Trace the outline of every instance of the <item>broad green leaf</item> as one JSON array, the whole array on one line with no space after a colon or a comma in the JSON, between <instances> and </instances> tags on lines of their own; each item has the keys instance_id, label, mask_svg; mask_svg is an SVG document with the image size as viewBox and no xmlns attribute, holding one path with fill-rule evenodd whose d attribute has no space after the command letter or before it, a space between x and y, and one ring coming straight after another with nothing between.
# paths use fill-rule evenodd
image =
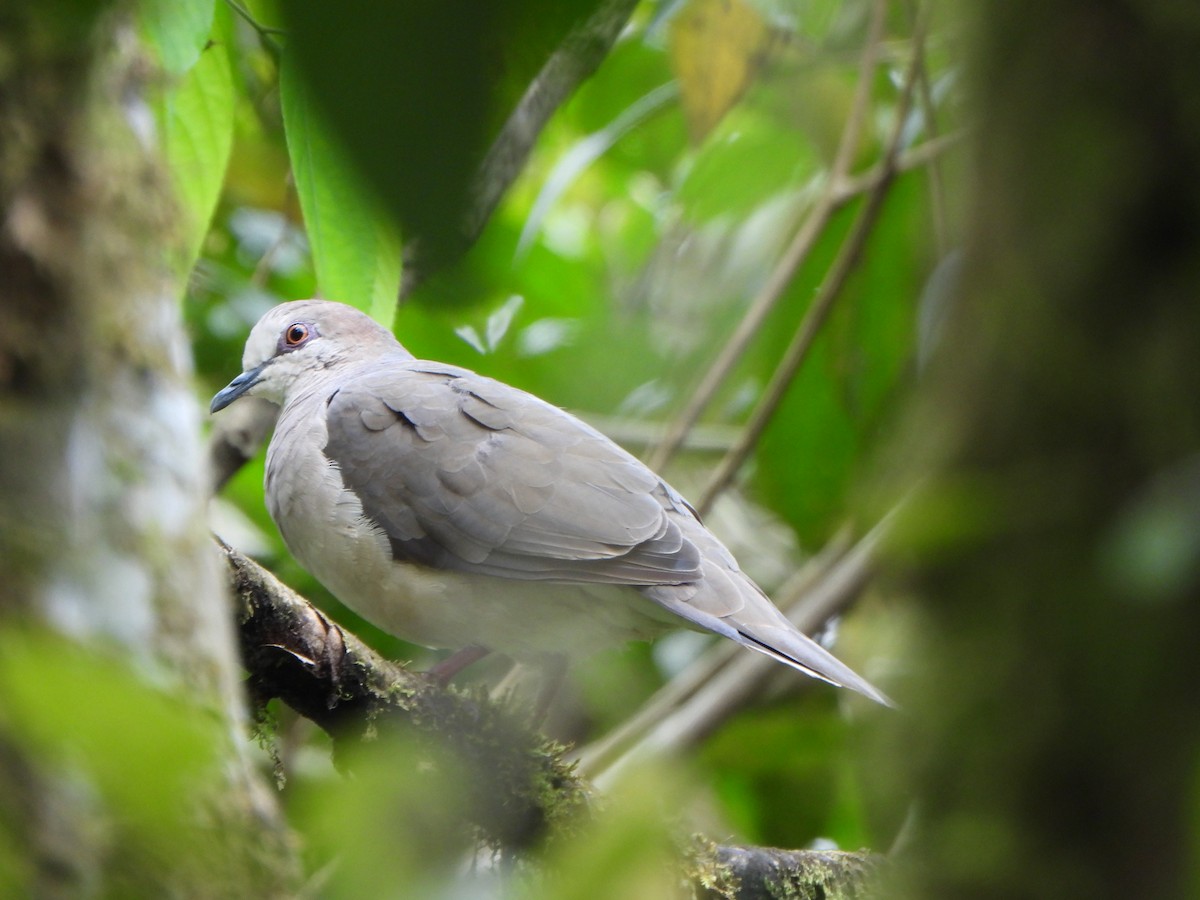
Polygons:
<instances>
[{"instance_id":1,"label":"broad green leaf","mask_svg":"<svg viewBox=\"0 0 1200 900\"><path fill-rule=\"evenodd\" d=\"M235 104L234 86L230 52L233 31L228 10L222 5L213 19L213 40L178 83L164 91L158 103L158 114L166 158L184 219L184 269L189 269L197 257L219 198L232 147Z\"/></svg>"},{"instance_id":2,"label":"broad green leaf","mask_svg":"<svg viewBox=\"0 0 1200 900\"><path fill-rule=\"evenodd\" d=\"M503 3L481 3L476 0L359 3L350 10L339 4L294 0L280 4L288 34L286 79L304 77L313 107L317 107L379 202L403 226L405 238L420 236L429 259L454 258L459 250L461 225L480 158L534 75L569 30L599 5L598 0L513 0Z\"/></svg>"},{"instance_id":3,"label":"broad green leaf","mask_svg":"<svg viewBox=\"0 0 1200 900\"><path fill-rule=\"evenodd\" d=\"M141 0L139 7L139 23L148 43L154 48L163 67L170 74L179 75L188 71L199 60L208 40L213 23L215 0Z\"/></svg>"},{"instance_id":4,"label":"broad green leaf","mask_svg":"<svg viewBox=\"0 0 1200 900\"><path fill-rule=\"evenodd\" d=\"M293 55L285 50L280 80L280 92L289 155L316 271L319 292L325 298L348 303L366 311L386 325L392 321L400 281L400 248L398 239L376 203L372 202L361 180L311 100L310 92L299 76Z\"/></svg>"}]
</instances>

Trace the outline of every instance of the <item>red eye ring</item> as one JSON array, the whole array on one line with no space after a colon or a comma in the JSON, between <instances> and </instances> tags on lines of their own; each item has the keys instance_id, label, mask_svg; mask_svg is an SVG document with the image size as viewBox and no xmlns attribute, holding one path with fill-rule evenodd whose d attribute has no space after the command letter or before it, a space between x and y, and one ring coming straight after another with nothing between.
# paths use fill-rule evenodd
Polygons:
<instances>
[{"instance_id":1,"label":"red eye ring","mask_svg":"<svg viewBox=\"0 0 1200 900\"><path fill-rule=\"evenodd\" d=\"M285 346L296 347L304 343L310 335L310 329L306 324L298 322L292 324L284 331L283 338Z\"/></svg>"}]
</instances>

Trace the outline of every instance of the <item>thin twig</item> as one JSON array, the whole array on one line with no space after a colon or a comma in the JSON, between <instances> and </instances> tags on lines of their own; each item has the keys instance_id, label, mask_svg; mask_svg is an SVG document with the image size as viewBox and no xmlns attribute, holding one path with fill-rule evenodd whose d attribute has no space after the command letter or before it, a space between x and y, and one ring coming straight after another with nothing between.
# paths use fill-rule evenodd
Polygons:
<instances>
[{"instance_id":1,"label":"thin twig","mask_svg":"<svg viewBox=\"0 0 1200 900\"><path fill-rule=\"evenodd\" d=\"M801 365L807 357L815 338L856 265L881 209L889 187L894 179L902 134L915 85L924 24L919 24L915 39L914 54L897 107L895 121L881 164L880 174L829 272L753 412L737 444L722 460L695 506L702 516L710 509L717 496L729 485L753 450L777 410Z\"/></svg>"},{"instance_id":2,"label":"thin twig","mask_svg":"<svg viewBox=\"0 0 1200 900\"><path fill-rule=\"evenodd\" d=\"M886 0L877 0L874 6L862 55L855 96L823 191L764 286L752 302L741 322L699 384L659 445L647 460L651 468L661 471L677 451L684 438L734 368L801 266L835 210L834 195L842 179L847 175L859 142L869 106L871 85L878 59L886 8Z\"/></svg>"},{"instance_id":3,"label":"thin twig","mask_svg":"<svg viewBox=\"0 0 1200 900\"><path fill-rule=\"evenodd\" d=\"M947 252L949 241L944 186L941 167L934 159L929 165L928 176L931 215L936 248L940 257ZM918 97L925 126L925 133L935 141L939 136L936 113L925 56L925 46L923 42L914 46L914 53L917 61ZM922 15L918 0L908 0L909 15L916 28Z\"/></svg>"},{"instance_id":4,"label":"thin twig","mask_svg":"<svg viewBox=\"0 0 1200 900\"><path fill-rule=\"evenodd\" d=\"M259 38L260 42L277 63L281 53L281 48L275 38L286 34L285 30L265 26L258 22L250 12L240 3L235 0L226 0L226 4L255 31Z\"/></svg>"},{"instance_id":5,"label":"thin twig","mask_svg":"<svg viewBox=\"0 0 1200 900\"><path fill-rule=\"evenodd\" d=\"M844 179L841 186L835 193L835 198L839 208L854 199L875 189L885 175L902 174L930 164L944 153L964 139L967 134L967 130L959 130L928 141L906 152L886 171L882 164L877 164L863 173Z\"/></svg>"}]
</instances>

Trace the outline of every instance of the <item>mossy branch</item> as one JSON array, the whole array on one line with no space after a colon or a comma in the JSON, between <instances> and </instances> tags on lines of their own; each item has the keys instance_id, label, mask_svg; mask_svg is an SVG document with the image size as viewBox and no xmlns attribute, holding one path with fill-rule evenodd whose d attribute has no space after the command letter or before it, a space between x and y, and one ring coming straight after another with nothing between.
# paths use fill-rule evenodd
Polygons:
<instances>
[{"instance_id":1,"label":"mossy branch","mask_svg":"<svg viewBox=\"0 0 1200 900\"><path fill-rule=\"evenodd\" d=\"M465 694L382 658L249 558L218 541L228 567L237 610L242 658L249 674L248 687L252 700L260 706L277 697L327 731L338 745L369 739L391 727L407 728L456 754L470 778L468 809L485 839L503 852L522 852L545 840L571 834L588 819L591 791L565 759L567 749L536 733L508 711L482 695ZM766 897L866 897L866 876L879 860L871 854L723 846L700 840L685 856L683 875L697 897L738 899Z\"/></svg>"},{"instance_id":2,"label":"mossy branch","mask_svg":"<svg viewBox=\"0 0 1200 900\"><path fill-rule=\"evenodd\" d=\"M771 848L718 845L698 839L688 861L688 879L694 887L694 895L701 900L861 900L880 895L878 875L884 862L881 856L865 851L788 850Z\"/></svg>"},{"instance_id":3,"label":"mossy branch","mask_svg":"<svg viewBox=\"0 0 1200 900\"><path fill-rule=\"evenodd\" d=\"M252 700L260 706L276 696L327 731L338 744L371 738L390 727L403 727L437 742L461 759L472 780L468 787L469 809L486 840L508 851L525 849L574 820L586 803L586 790L563 757L563 748L524 726L512 715L485 697L461 693L384 659L242 553L221 544L238 610L240 648L249 676L248 687Z\"/></svg>"}]
</instances>

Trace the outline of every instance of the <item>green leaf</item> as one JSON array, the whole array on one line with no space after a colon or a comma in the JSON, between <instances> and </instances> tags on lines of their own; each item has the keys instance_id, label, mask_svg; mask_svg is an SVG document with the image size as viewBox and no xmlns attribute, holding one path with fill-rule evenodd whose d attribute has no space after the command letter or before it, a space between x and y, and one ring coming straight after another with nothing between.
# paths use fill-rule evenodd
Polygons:
<instances>
[{"instance_id":1,"label":"green leaf","mask_svg":"<svg viewBox=\"0 0 1200 900\"><path fill-rule=\"evenodd\" d=\"M791 188L799 188L821 170L821 161L814 147L803 134L795 129L783 127L754 110L737 109L729 115L688 162L677 196L691 217L702 220L730 214L745 217L763 204Z\"/></svg>"},{"instance_id":2,"label":"green leaf","mask_svg":"<svg viewBox=\"0 0 1200 900\"><path fill-rule=\"evenodd\" d=\"M292 53L285 51L280 80L280 92L289 155L316 271L319 291L323 297L355 305L387 325L391 322L399 288L400 272L400 246L397 236L367 192L362 181L313 105L307 87L299 76Z\"/></svg>"},{"instance_id":3,"label":"green leaf","mask_svg":"<svg viewBox=\"0 0 1200 900\"><path fill-rule=\"evenodd\" d=\"M484 151L533 76L570 28L598 5L598 0L508 0L502 4L471 1L358 3L351 11L336 3L291 0L280 4L288 32L287 65L306 79L313 104L319 107L380 203L402 224L406 238L419 235L429 259L457 255L463 215L469 205L471 184Z\"/></svg>"},{"instance_id":4,"label":"green leaf","mask_svg":"<svg viewBox=\"0 0 1200 900\"><path fill-rule=\"evenodd\" d=\"M184 74L198 62L205 47L213 24L215 0L143 0L139 5L139 22L143 34L167 72L176 75Z\"/></svg>"},{"instance_id":5,"label":"green leaf","mask_svg":"<svg viewBox=\"0 0 1200 900\"><path fill-rule=\"evenodd\" d=\"M553 842L547 849L544 877L530 882L529 889L521 894L531 900L605 900L616 897L663 897L680 896L677 870L672 862L678 858L670 827L663 813L663 798L669 797L672 808L686 809L696 802L685 766L644 765L632 767L606 791L606 808L594 812L580 832L569 840Z\"/></svg>"},{"instance_id":6,"label":"green leaf","mask_svg":"<svg viewBox=\"0 0 1200 900\"><path fill-rule=\"evenodd\" d=\"M321 886L320 896L336 900L377 896L448 897L457 893L447 888L470 845L470 831L463 827L472 781L449 748L433 748L402 729L381 729L380 739L338 748L338 762L354 775L346 779L329 768L322 777L304 776L288 783L288 825L296 830L314 871L336 859L337 875Z\"/></svg>"},{"instance_id":7,"label":"green leaf","mask_svg":"<svg viewBox=\"0 0 1200 900\"><path fill-rule=\"evenodd\" d=\"M99 654L52 634L12 628L0 631L0 695L5 699L0 714L0 728L43 766L74 770L85 776L111 812L124 840L133 841L137 850L167 861L177 856L184 845L195 854L203 830L195 819L194 800L214 777L223 740L218 720L200 705L213 700L185 690L166 690L149 683L144 673L116 654Z\"/></svg>"},{"instance_id":8,"label":"green leaf","mask_svg":"<svg viewBox=\"0 0 1200 900\"><path fill-rule=\"evenodd\" d=\"M161 94L157 110L167 163L182 210L184 230L185 269L189 269L197 257L219 198L232 148L235 104L233 76L229 49L232 38L232 25L228 11L223 5L213 19L213 40L179 83Z\"/></svg>"}]
</instances>

